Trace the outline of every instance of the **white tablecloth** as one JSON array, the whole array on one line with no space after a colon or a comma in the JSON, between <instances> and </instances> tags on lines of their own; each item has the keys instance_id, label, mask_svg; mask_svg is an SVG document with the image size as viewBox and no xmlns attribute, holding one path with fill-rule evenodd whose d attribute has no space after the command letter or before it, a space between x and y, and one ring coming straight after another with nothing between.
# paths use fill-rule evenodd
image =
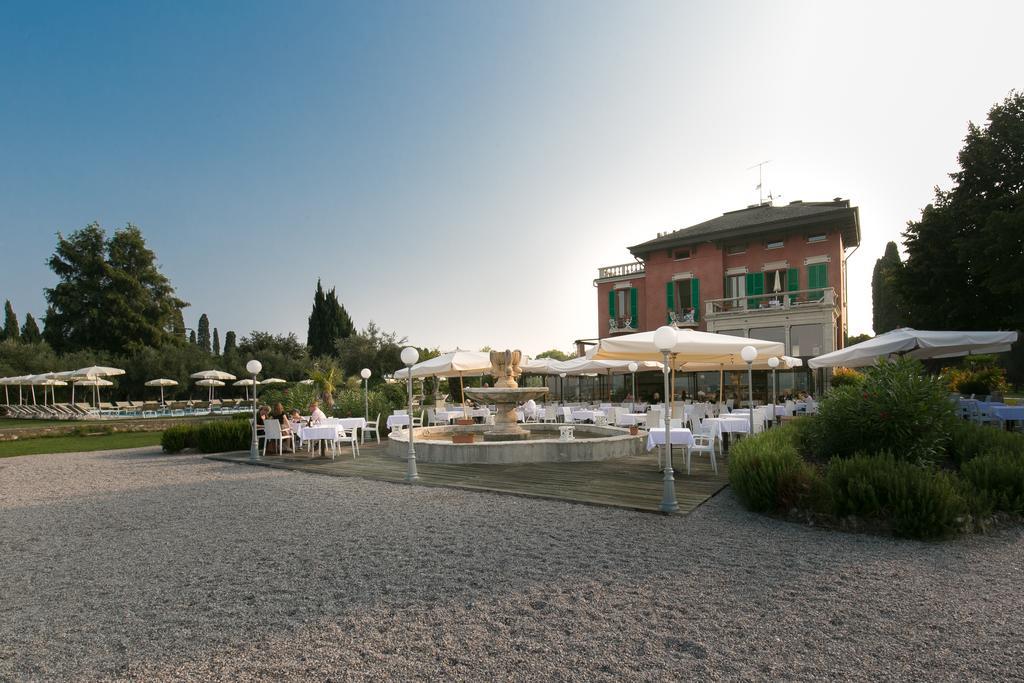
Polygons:
<instances>
[{"instance_id":1,"label":"white tablecloth","mask_svg":"<svg viewBox=\"0 0 1024 683\"><path fill-rule=\"evenodd\" d=\"M1004 406L996 406L990 409L990 412L997 418L1004 421L1011 420L1013 421L1024 420L1024 406Z\"/></svg>"},{"instance_id":2,"label":"white tablecloth","mask_svg":"<svg viewBox=\"0 0 1024 683\"><path fill-rule=\"evenodd\" d=\"M596 414L605 415L604 411L599 410L579 409L573 409L572 414L575 421L593 421Z\"/></svg>"},{"instance_id":3,"label":"white tablecloth","mask_svg":"<svg viewBox=\"0 0 1024 683\"><path fill-rule=\"evenodd\" d=\"M681 445L687 447L692 447L695 443L691 430L684 428L673 428L671 431L671 441L672 445ZM663 427L661 428L652 428L648 433L647 448L648 452L665 443L665 431Z\"/></svg>"},{"instance_id":4,"label":"white tablecloth","mask_svg":"<svg viewBox=\"0 0 1024 683\"><path fill-rule=\"evenodd\" d=\"M336 440L339 434L339 430L344 429L339 425L318 425L312 426L300 427L298 434L303 442L326 440L331 441Z\"/></svg>"},{"instance_id":5,"label":"white tablecloth","mask_svg":"<svg viewBox=\"0 0 1024 683\"><path fill-rule=\"evenodd\" d=\"M392 429L398 426L408 427L409 423L409 416L405 413L400 415L392 415L388 416L386 424L389 429Z\"/></svg>"},{"instance_id":6,"label":"white tablecloth","mask_svg":"<svg viewBox=\"0 0 1024 683\"><path fill-rule=\"evenodd\" d=\"M361 417L352 417L350 418L337 418L332 420L333 424L338 424L342 426L347 430L358 429L360 430L365 428L367 423L366 419Z\"/></svg>"},{"instance_id":7,"label":"white tablecloth","mask_svg":"<svg viewBox=\"0 0 1024 683\"><path fill-rule=\"evenodd\" d=\"M722 433L750 433L750 428L749 415L742 417L729 417L705 418L702 424L719 424Z\"/></svg>"},{"instance_id":8,"label":"white tablecloth","mask_svg":"<svg viewBox=\"0 0 1024 683\"><path fill-rule=\"evenodd\" d=\"M620 413L617 417L616 424L619 426L624 426L641 425L645 423L647 413Z\"/></svg>"}]
</instances>

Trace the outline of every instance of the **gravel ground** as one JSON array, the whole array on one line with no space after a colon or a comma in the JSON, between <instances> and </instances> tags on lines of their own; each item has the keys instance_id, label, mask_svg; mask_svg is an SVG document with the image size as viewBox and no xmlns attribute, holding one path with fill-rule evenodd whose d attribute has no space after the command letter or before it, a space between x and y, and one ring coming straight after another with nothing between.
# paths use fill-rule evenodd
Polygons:
<instances>
[{"instance_id":1,"label":"gravel ground","mask_svg":"<svg viewBox=\"0 0 1024 683\"><path fill-rule=\"evenodd\" d=\"M130 452L28 456L0 461L0 680L64 679L428 679L485 680L846 679L987 680L1024 678L1024 534L1019 530L936 545L826 532L748 514L727 491L687 517L674 518L563 503L254 468L136 449Z\"/></svg>"}]
</instances>

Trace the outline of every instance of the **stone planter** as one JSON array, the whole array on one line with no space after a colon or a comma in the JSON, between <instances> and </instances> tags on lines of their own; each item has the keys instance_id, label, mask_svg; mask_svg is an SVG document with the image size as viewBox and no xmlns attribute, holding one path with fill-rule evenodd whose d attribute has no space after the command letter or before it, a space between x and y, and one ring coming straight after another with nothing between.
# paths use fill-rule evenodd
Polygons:
<instances>
[{"instance_id":1,"label":"stone planter","mask_svg":"<svg viewBox=\"0 0 1024 683\"><path fill-rule=\"evenodd\" d=\"M456 425L461 426L470 426L476 424L472 418L460 418L455 421Z\"/></svg>"},{"instance_id":2,"label":"stone planter","mask_svg":"<svg viewBox=\"0 0 1024 683\"><path fill-rule=\"evenodd\" d=\"M474 433L454 433L452 436L452 444L471 444L475 442Z\"/></svg>"}]
</instances>

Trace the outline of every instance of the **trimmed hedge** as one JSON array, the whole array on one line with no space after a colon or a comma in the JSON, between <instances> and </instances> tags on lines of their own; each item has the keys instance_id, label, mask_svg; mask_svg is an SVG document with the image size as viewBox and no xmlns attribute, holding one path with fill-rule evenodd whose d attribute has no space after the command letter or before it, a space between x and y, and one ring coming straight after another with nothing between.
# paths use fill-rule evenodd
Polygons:
<instances>
[{"instance_id":1,"label":"trimmed hedge","mask_svg":"<svg viewBox=\"0 0 1024 683\"><path fill-rule=\"evenodd\" d=\"M899 460L888 453L873 455L859 454L850 459L835 458L829 463L826 478L832 497L834 514L840 518L852 516L877 522L889 527L895 535L909 538L928 539L942 538L955 534L965 525L968 507L958 488L956 479L948 473L919 466Z\"/></svg>"},{"instance_id":2,"label":"trimmed hedge","mask_svg":"<svg viewBox=\"0 0 1024 683\"><path fill-rule=\"evenodd\" d=\"M161 438L162 449L167 453L177 453L187 448L195 448L204 453L214 453L247 449L251 443L252 433L249 419L241 415L241 419L222 420L191 425L176 425L164 431Z\"/></svg>"},{"instance_id":3,"label":"trimmed hedge","mask_svg":"<svg viewBox=\"0 0 1024 683\"><path fill-rule=\"evenodd\" d=\"M732 487L743 504L749 509L760 512L779 512L795 509L822 507L819 499L824 495L820 474L813 466L802 460L795 446L796 429L785 426L742 439L732 447L730 454L729 475Z\"/></svg>"},{"instance_id":4,"label":"trimmed hedge","mask_svg":"<svg viewBox=\"0 0 1024 683\"><path fill-rule=\"evenodd\" d=\"M1024 514L1024 454L1003 451L991 453L974 458L964 464L961 470L962 479L973 489L973 494L979 499L977 503L979 508L1021 515Z\"/></svg>"}]
</instances>

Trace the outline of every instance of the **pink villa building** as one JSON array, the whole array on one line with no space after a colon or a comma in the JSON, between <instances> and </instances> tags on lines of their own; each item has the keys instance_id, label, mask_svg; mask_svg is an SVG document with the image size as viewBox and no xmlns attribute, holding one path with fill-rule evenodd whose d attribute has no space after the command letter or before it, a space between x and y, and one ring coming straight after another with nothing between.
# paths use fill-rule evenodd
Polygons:
<instances>
[{"instance_id":1,"label":"pink villa building","mask_svg":"<svg viewBox=\"0 0 1024 683\"><path fill-rule=\"evenodd\" d=\"M785 342L787 354L805 359L842 348L847 324L846 260L860 244L859 211L846 200L838 198L823 202L794 201L780 206L766 203L731 212L693 226L659 234L655 238L629 247L633 262L600 268L594 283L597 291L598 338L653 329L665 325ZM814 389L815 383L807 371L789 372L783 380L786 389ZM686 383L692 391L704 390L706 382L695 376ZM755 392L766 391L764 373L755 382Z\"/></svg>"}]
</instances>

